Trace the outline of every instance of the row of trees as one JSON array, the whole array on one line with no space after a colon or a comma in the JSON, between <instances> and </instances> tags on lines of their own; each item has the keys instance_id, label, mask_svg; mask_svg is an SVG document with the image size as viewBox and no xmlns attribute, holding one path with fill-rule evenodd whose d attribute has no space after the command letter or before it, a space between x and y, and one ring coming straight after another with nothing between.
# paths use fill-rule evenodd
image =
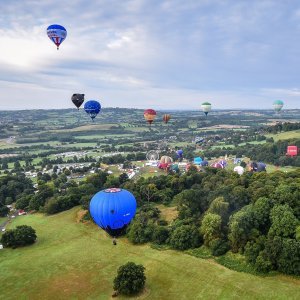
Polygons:
<instances>
[{"instance_id":1,"label":"row of trees","mask_svg":"<svg viewBox=\"0 0 300 300\"><path fill-rule=\"evenodd\" d=\"M262 144L247 144L244 146L240 146L233 148L226 148L210 150L204 150L203 154L206 158L225 156L226 154L230 155L234 155L237 157L241 157L243 156L250 157L251 160L257 161L261 161L272 164L280 166L293 166L300 167L300 156L290 157L286 155L287 147L289 145L297 145L300 149L300 138L295 140L281 140L275 143L269 142Z\"/></svg>"}]
</instances>

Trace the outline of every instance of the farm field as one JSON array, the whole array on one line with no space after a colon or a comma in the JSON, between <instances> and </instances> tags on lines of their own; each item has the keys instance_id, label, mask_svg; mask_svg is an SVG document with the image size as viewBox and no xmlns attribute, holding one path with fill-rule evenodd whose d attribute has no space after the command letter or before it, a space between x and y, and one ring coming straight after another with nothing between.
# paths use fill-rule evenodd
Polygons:
<instances>
[{"instance_id":1,"label":"farm field","mask_svg":"<svg viewBox=\"0 0 300 300\"><path fill-rule=\"evenodd\" d=\"M300 295L299 285L300 280L282 275L266 277L260 277L230 270L212 261L200 259L177 251L170 250L160 251L153 249L148 245L138 246L132 245L124 238L118 240L118 245L114 247L110 238L94 224L84 224L77 221L78 207L50 217L39 214L23 216L14 220L12 226L27 224L36 229L38 237L36 244L26 247L13 250L5 249L0 252L1 274L0 272L1 294L2 299L15 299L15 295L22 295L22 299L109 299L112 292L112 283L118 267L128 261L143 264L146 269L147 282L145 292L133 299L299 299ZM127 299L119 295L117 299Z\"/></svg>"},{"instance_id":2,"label":"farm field","mask_svg":"<svg viewBox=\"0 0 300 300\"><path fill-rule=\"evenodd\" d=\"M289 139L296 138L294 139L299 139L300 137L300 130L295 130L293 131L283 132L276 134L266 134L266 137L270 138L271 136L274 140L275 141Z\"/></svg>"}]
</instances>

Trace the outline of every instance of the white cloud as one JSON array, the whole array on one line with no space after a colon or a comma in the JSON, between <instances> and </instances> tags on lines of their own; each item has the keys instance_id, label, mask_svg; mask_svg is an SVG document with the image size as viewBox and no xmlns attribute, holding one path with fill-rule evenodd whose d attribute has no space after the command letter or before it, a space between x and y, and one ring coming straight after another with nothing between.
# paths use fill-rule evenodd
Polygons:
<instances>
[{"instance_id":1,"label":"white cloud","mask_svg":"<svg viewBox=\"0 0 300 300\"><path fill-rule=\"evenodd\" d=\"M289 5L267 0L240 1L208 0L199 1L189 0L185 1L133 0L92 1L74 0L70 6L70 1L47 0L41 1L34 0L23 2L11 0L2 4L0 27L0 65L0 110L7 107L7 94L10 99L9 104L10 108L53 107L61 108L70 106L69 96L75 91L82 92L93 97L107 99L108 106L131 106L138 105L171 108L181 107L183 102L186 108L198 108L202 100L211 100L216 107L258 107L267 108L274 98L281 98L292 107L299 107L299 90L290 89L289 86L298 86L298 80L300 41L294 38L298 32L295 23L300 10L300 4ZM69 34L58 52L46 34L47 26L53 23L61 24L67 28Z\"/></svg>"}]
</instances>

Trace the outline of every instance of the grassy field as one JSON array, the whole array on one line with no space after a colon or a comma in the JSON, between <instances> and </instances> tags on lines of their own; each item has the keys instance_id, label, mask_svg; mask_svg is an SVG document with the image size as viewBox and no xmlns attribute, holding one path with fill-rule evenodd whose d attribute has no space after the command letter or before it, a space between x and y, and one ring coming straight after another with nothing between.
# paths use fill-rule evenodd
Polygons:
<instances>
[{"instance_id":1,"label":"grassy field","mask_svg":"<svg viewBox=\"0 0 300 300\"><path fill-rule=\"evenodd\" d=\"M116 126L118 124L87 124L89 125L85 125L70 129L67 130L68 134L70 132L90 131L97 130L97 131L102 130L109 130L112 126ZM53 132L60 133L60 132L64 133L67 131L64 129L60 129L62 130L52 130L49 132Z\"/></svg>"},{"instance_id":2,"label":"grassy field","mask_svg":"<svg viewBox=\"0 0 300 300\"><path fill-rule=\"evenodd\" d=\"M79 208L48 217L38 214L19 217L14 220L12 226L27 224L32 226L37 230L38 240L34 245L15 250L5 249L0 251L0 267L1 299L17 299L111 299L113 279L119 266L129 261L145 265L147 279L145 291L138 297L130 299L215 299L300 299L300 280L287 276L259 277L230 270L210 260L205 260L172 250L159 251L151 248L147 245L135 246L129 243L125 238L119 239L117 247L112 245L112 240L93 224L85 224L77 222ZM127 299L121 295L116 299Z\"/></svg>"},{"instance_id":3,"label":"grassy field","mask_svg":"<svg viewBox=\"0 0 300 300\"><path fill-rule=\"evenodd\" d=\"M293 130L295 131L281 132L283 133L273 134L266 134L267 139L268 138L273 137L274 141L289 139L291 139L295 138L300 139L300 130Z\"/></svg>"}]
</instances>

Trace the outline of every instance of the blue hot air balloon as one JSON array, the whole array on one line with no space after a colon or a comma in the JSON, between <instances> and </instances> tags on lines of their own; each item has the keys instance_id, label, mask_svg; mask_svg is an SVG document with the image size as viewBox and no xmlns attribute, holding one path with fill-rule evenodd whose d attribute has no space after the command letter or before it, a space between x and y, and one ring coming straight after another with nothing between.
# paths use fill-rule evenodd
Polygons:
<instances>
[{"instance_id":1,"label":"blue hot air balloon","mask_svg":"<svg viewBox=\"0 0 300 300\"><path fill-rule=\"evenodd\" d=\"M136 211L136 200L132 193L124 189L116 188L109 188L96 193L93 197L90 202L90 213L95 223L111 235L116 236L122 233L126 227L130 222L135 215Z\"/></svg>"},{"instance_id":2,"label":"blue hot air balloon","mask_svg":"<svg viewBox=\"0 0 300 300\"><path fill-rule=\"evenodd\" d=\"M197 165L201 165L202 159L201 157L195 157L194 160L194 164Z\"/></svg>"},{"instance_id":3,"label":"blue hot air balloon","mask_svg":"<svg viewBox=\"0 0 300 300\"><path fill-rule=\"evenodd\" d=\"M101 106L99 102L95 100L88 100L84 105L84 109L89 116L90 116L93 121L94 119L100 111L101 110Z\"/></svg>"},{"instance_id":4,"label":"blue hot air balloon","mask_svg":"<svg viewBox=\"0 0 300 300\"><path fill-rule=\"evenodd\" d=\"M182 158L183 156L183 150L180 149L176 151L176 153L178 158Z\"/></svg>"},{"instance_id":5,"label":"blue hot air balloon","mask_svg":"<svg viewBox=\"0 0 300 300\"><path fill-rule=\"evenodd\" d=\"M67 31L66 30L63 26L56 24L51 24L47 29L47 34L51 41L57 46L57 50L58 50L60 45L65 39L67 35Z\"/></svg>"},{"instance_id":6,"label":"blue hot air balloon","mask_svg":"<svg viewBox=\"0 0 300 300\"><path fill-rule=\"evenodd\" d=\"M266 164L262 162L251 162L249 166L249 171L256 172L266 172Z\"/></svg>"}]
</instances>

